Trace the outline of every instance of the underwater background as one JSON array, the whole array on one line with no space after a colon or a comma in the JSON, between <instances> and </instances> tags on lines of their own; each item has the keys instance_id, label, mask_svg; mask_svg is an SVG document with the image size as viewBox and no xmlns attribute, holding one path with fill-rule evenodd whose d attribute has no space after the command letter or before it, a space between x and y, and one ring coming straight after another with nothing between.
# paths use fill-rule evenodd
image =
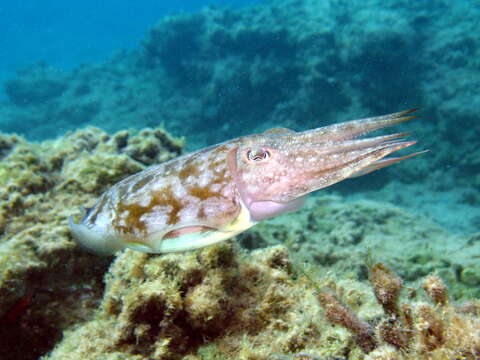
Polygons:
<instances>
[{"instance_id":1,"label":"underwater background","mask_svg":"<svg viewBox=\"0 0 480 360\"><path fill-rule=\"evenodd\" d=\"M2 4L0 11L0 215L0 359L199 359L480 359L480 116L480 7L477 1L408 2L397 0L345 1L341 0L193 1L178 3L165 1L42 2L32 0ZM101 258L84 252L72 242L66 219L93 204L100 194L118 181L149 166L215 143L275 127L303 130L343 121L390 113L419 107L420 118L396 127L418 141L416 151L428 149L427 153L375 173L343 182L313 194L303 210L261 223L231 242L190 253L153 256L127 250L114 258ZM381 300L380 292L391 292L391 302ZM346 305L342 309L333 293Z\"/></svg>"}]
</instances>

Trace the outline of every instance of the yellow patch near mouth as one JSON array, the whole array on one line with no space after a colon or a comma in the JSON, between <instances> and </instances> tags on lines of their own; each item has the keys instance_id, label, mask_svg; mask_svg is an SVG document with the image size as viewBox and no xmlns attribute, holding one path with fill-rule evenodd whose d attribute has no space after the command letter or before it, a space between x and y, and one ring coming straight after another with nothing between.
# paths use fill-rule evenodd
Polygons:
<instances>
[{"instance_id":1,"label":"yellow patch near mouth","mask_svg":"<svg viewBox=\"0 0 480 360\"><path fill-rule=\"evenodd\" d=\"M222 227L221 231L226 232L236 232L237 234L251 227L257 223L251 219L250 213L243 201L240 201L241 208L238 216L230 223L223 227Z\"/></svg>"}]
</instances>

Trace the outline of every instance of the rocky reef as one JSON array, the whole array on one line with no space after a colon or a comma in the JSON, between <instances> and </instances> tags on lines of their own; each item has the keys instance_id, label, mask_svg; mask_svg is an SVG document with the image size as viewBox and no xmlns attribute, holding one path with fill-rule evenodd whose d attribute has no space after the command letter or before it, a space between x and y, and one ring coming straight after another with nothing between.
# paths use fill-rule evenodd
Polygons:
<instances>
[{"instance_id":1,"label":"rocky reef","mask_svg":"<svg viewBox=\"0 0 480 360\"><path fill-rule=\"evenodd\" d=\"M82 206L91 206L100 193L118 180L151 164L167 160L182 152L184 140L175 138L160 128L133 132L123 131L110 135L97 128L89 127L50 141L31 143L16 135L0 135L0 351L5 359L113 359L274 359L406 359L414 356L419 359L476 358L479 350L479 271L476 259L480 253L478 235L455 236L428 221L388 204L366 200L350 202L332 194L312 198L302 211L280 217L258 225L237 239L198 251L166 255L149 255L127 250L112 258L102 258L87 253L73 242L67 226L67 216L80 214ZM401 334L405 341L393 344L389 334ZM389 306L385 305L384 287L391 290ZM405 285L393 272L404 278ZM373 285L373 293L368 284L369 278Z\"/></svg>"},{"instance_id":2,"label":"rocky reef","mask_svg":"<svg viewBox=\"0 0 480 360\"><path fill-rule=\"evenodd\" d=\"M339 196L321 196L310 201L307 206L293 216L281 217L259 224L248 232L237 236L243 247L252 249L281 244L286 244L308 262L323 267L325 271L333 270L340 273L348 272L360 279L366 279L368 274L366 261L369 257L381 260L397 271L404 280L415 281L435 271L450 284L452 295L456 298L473 296L480 297L480 268L475 254L480 254L479 234L464 236L452 235L427 219L416 216L387 203L382 203L366 200L347 202Z\"/></svg>"},{"instance_id":3,"label":"rocky reef","mask_svg":"<svg viewBox=\"0 0 480 360\"><path fill-rule=\"evenodd\" d=\"M63 340L46 359L151 359L243 359L247 360L276 359L445 359L459 358L475 360L480 354L480 303L476 301L457 306L449 303L446 287L437 277L426 278L424 287L431 298L429 303L419 295L412 294L401 304L397 304L402 285L402 281L380 263L372 267L372 279L377 303L367 285L351 280L339 280L332 276L323 276L323 280L313 280L303 272L297 272L286 248L278 246L247 253L241 251L231 243L225 243L200 251L177 255L153 256L127 251L116 258L106 278L105 294L94 319L66 332ZM343 304L333 292L340 294Z\"/></svg>"},{"instance_id":4,"label":"rocky reef","mask_svg":"<svg viewBox=\"0 0 480 360\"><path fill-rule=\"evenodd\" d=\"M480 232L480 170L477 80L480 45L477 33L479 9L444 0L431 3L369 0L363 2L302 0L281 0L235 10L210 7L193 14L171 15L160 20L135 51L120 51L104 64L84 64L66 72L42 63L32 64L4 84L7 101L0 103L0 130L26 136L0 134L0 358L7 360L59 359L272 360L327 360L480 359ZM409 128L431 152L372 176L348 181L309 200L303 210L261 223L233 240L198 251L166 255L148 255L128 250L106 259L89 254L73 243L66 220L92 205L98 196L115 182L150 165L171 159L186 150L184 140L171 136L165 129L188 136L190 149L278 125L300 129L421 105L426 119L412 122ZM429 220L433 218L465 235L457 235ZM420 208L415 214L404 208ZM358 198L350 194L363 190Z\"/></svg>"},{"instance_id":5,"label":"rocky reef","mask_svg":"<svg viewBox=\"0 0 480 360\"><path fill-rule=\"evenodd\" d=\"M122 131L110 136L98 128L91 127L65 135L61 139L32 144L19 136L0 134L0 349L3 359L34 359L51 348L62 336L62 330L89 317L98 304L103 292L103 275L110 261L90 255L78 248L71 240L66 223L68 216L80 213L82 207L91 206L98 195L113 183L129 174L142 170L145 166L172 158L182 152L183 140L174 138L161 129L146 129L134 134Z\"/></svg>"}]
</instances>

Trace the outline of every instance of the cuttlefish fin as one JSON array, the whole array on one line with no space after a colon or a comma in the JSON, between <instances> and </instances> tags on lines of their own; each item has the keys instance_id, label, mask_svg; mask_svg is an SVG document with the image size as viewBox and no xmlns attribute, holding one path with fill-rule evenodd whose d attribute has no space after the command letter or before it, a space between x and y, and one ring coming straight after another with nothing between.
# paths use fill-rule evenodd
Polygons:
<instances>
[{"instance_id":1,"label":"cuttlefish fin","mask_svg":"<svg viewBox=\"0 0 480 360\"><path fill-rule=\"evenodd\" d=\"M276 127L267 130L262 133L265 135L289 135L297 133L293 130L287 128L281 127Z\"/></svg>"}]
</instances>

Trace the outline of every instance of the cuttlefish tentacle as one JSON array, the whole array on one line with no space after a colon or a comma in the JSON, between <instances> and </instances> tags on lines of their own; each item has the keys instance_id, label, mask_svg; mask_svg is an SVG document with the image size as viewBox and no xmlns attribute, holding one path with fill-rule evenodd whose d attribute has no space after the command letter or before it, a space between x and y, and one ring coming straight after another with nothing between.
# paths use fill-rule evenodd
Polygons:
<instances>
[{"instance_id":1,"label":"cuttlefish tentacle","mask_svg":"<svg viewBox=\"0 0 480 360\"><path fill-rule=\"evenodd\" d=\"M75 239L86 248L99 253L108 254L124 248L156 253L190 250L210 245L233 237L264 219L298 209L302 206L307 194L348 178L360 176L417 155L423 152L398 157L386 158L390 154L415 144L415 141L405 140L407 133L398 133L361 139L357 138L370 132L415 118L413 109L392 114L341 123L301 132L280 128L271 129L261 134L241 137L188 154L150 168L126 178L109 189L87 213L81 222L77 224L70 218L70 227Z\"/></svg>"},{"instance_id":2,"label":"cuttlefish tentacle","mask_svg":"<svg viewBox=\"0 0 480 360\"><path fill-rule=\"evenodd\" d=\"M362 176L374 171L394 164L407 159L412 158L418 155L428 152L428 150L424 150L417 152L413 153L400 157L392 157L378 160L374 162L368 166L358 171L351 174L348 178L353 178Z\"/></svg>"},{"instance_id":3,"label":"cuttlefish tentacle","mask_svg":"<svg viewBox=\"0 0 480 360\"><path fill-rule=\"evenodd\" d=\"M418 110L418 108L414 108L408 110L381 116L360 119L334 124L319 128L306 131L302 133L302 138L307 141L310 139L318 141L341 141L355 138L380 129L388 127L417 118L417 115L410 115L414 112Z\"/></svg>"}]
</instances>

